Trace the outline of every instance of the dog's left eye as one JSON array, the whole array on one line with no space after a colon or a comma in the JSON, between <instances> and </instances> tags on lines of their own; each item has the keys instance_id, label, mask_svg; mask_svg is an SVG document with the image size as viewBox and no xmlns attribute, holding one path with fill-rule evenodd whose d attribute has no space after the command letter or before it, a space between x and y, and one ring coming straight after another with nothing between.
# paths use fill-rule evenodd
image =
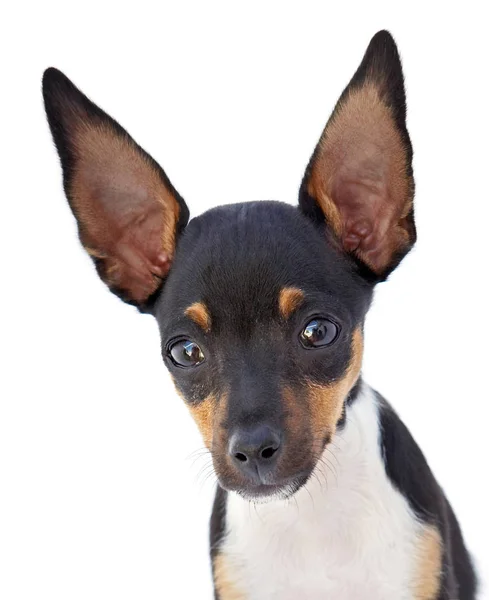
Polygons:
<instances>
[{"instance_id":1,"label":"dog's left eye","mask_svg":"<svg viewBox=\"0 0 489 600\"><path fill-rule=\"evenodd\" d=\"M327 346L335 341L339 332L339 327L331 320L323 318L317 318L310 321L303 330L300 335L300 339L303 346L307 348L315 348Z\"/></svg>"},{"instance_id":2,"label":"dog's left eye","mask_svg":"<svg viewBox=\"0 0 489 600\"><path fill-rule=\"evenodd\" d=\"M168 354L175 365L182 367L194 367L199 365L203 362L205 357L201 348L193 341L181 339L170 344L168 348Z\"/></svg>"}]
</instances>

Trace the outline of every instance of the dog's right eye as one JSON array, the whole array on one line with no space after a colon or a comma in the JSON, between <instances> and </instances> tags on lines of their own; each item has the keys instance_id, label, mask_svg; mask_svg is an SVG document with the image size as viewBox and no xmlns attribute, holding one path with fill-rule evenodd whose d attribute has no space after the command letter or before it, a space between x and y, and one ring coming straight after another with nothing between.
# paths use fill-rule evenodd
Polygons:
<instances>
[{"instance_id":1,"label":"dog's right eye","mask_svg":"<svg viewBox=\"0 0 489 600\"><path fill-rule=\"evenodd\" d=\"M183 367L195 367L201 364L205 359L203 352L200 347L196 343L189 340L181 339L170 343L167 352L169 357L176 366Z\"/></svg>"}]
</instances>

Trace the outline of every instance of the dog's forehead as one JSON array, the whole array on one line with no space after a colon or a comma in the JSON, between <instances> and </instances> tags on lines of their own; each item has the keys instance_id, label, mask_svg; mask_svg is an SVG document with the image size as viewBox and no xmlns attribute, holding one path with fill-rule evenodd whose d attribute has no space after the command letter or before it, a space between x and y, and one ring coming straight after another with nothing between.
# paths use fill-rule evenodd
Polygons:
<instances>
[{"instance_id":1,"label":"dog's forehead","mask_svg":"<svg viewBox=\"0 0 489 600\"><path fill-rule=\"evenodd\" d=\"M298 289L307 294L326 294L340 298L346 293L348 297L362 296L363 292L350 263L326 242L322 230L317 227L295 207L281 202L259 201L225 206L210 210L190 222L179 243L173 268L164 290L162 301L162 314L182 313L194 303L202 303L213 317L232 322L233 318L266 320L277 316L280 294L287 289Z\"/></svg>"}]
</instances>

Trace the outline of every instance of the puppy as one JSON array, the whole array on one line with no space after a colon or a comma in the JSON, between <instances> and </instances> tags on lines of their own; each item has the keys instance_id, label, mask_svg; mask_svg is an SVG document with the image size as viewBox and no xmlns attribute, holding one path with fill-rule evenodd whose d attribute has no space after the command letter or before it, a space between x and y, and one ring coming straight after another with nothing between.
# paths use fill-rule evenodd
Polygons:
<instances>
[{"instance_id":1,"label":"puppy","mask_svg":"<svg viewBox=\"0 0 489 600\"><path fill-rule=\"evenodd\" d=\"M411 143L406 126L403 75L396 45L388 32L375 34L359 67L337 103L309 163L300 188L298 208L276 202L254 202L218 207L190 221L188 208L161 167L115 121L83 95L61 72L49 68L44 74L43 88L47 117L61 161L66 195L78 224L80 239L105 284L121 299L155 316L161 333L163 358L210 451L219 482L211 522L211 558L217 600L399 600L470 600L475 597L476 579L455 515L413 438L389 404L361 380L364 323L376 284L386 279L414 244L416 237L413 208L414 187Z\"/></svg>"}]
</instances>

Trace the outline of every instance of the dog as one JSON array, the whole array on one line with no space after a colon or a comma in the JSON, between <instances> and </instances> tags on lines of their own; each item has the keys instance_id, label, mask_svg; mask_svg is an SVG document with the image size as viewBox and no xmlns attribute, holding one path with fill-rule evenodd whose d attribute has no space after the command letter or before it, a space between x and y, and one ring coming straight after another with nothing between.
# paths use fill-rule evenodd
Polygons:
<instances>
[{"instance_id":1,"label":"dog","mask_svg":"<svg viewBox=\"0 0 489 600\"><path fill-rule=\"evenodd\" d=\"M356 600L472 600L476 593L476 577L456 516L415 441L390 405L361 379L364 322L376 284L384 281L416 243L413 206L414 188L411 141L407 130L404 79L397 46L388 31L374 35L357 70L341 96L312 155L300 187L298 207L270 200L217 207L190 221L188 208L163 170L120 125L87 98L61 72L49 67L43 77L43 93L48 121L61 162L65 193L78 225L80 239L101 278L118 297L155 317L161 334L163 359L211 454L218 483L211 520L210 541L215 598L221 600Z\"/></svg>"}]
</instances>

